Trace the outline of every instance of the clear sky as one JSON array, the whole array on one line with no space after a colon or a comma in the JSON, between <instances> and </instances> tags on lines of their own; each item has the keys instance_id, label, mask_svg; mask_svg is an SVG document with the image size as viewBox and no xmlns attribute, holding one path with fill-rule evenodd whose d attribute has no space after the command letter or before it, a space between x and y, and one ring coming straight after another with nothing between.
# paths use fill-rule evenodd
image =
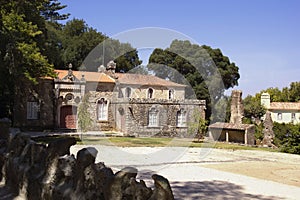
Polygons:
<instances>
[{"instance_id":1,"label":"clear sky","mask_svg":"<svg viewBox=\"0 0 300 200\"><path fill-rule=\"evenodd\" d=\"M244 98L247 94L253 95L258 92L269 87L276 87L280 88L288 86L291 82L300 80L300 0L191 0L187 1L165 0L153 0L149 1L135 0L120 1L108 0L105 1L95 0L76 1L72 0L60 0L61 3L68 6L63 11L71 14L70 19L75 18L84 19L88 25L110 37L132 29L147 27L160 27L174 30L184 34L190 37L200 45L204 44L216 48L220 48L224 55L228 56L239 68L239 72L241 76L237 89L242 89Z\"/></svg>"}]
</instances>

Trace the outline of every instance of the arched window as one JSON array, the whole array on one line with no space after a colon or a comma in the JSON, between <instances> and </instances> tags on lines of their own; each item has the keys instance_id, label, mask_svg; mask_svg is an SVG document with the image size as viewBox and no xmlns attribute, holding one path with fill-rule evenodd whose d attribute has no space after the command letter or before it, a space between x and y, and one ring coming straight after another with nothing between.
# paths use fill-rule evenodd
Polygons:
<instances>
[{"instance_id":1,"label":"arched window","mask_svg":"<svg viewBox=\"0 0 300 200\"><path fill-rule=\"evenodd\" d=\"M126 87L125 92L125 96L126 98L130 98L131 96L131 88L130 87Z\"/></svg>"},{"instance_id":2,"label":"arched window","mask_svg":"<svg viewBox=\"0 0 300 200\"><path fill-rule=\"evenodd\" d=\"M180 109L177 113L177 119L176 121L177 127L185 127L186 125L186 111L183 110L185 109Z\"/></svg>"},{"instance_id":3,"label":"arched window","mask_svg":"<svg viewBox=\"0 0 300 200\"><path fill-rule=\"evenodd\" d=\"M98 99L97 106L97 119L100 120L108 120L108 101L103 98L102 97L99 101Z\"/></svg>"},{"instance_id":4,"label":"arched window","mask_svg":"<svg viewBox=\"0 0 300 200\"><path fill-rule=\"evenodd\" d=\"M147 97L149 98L153 98L153 90L154 89L150 88L149 87Z\"/></svg>"},{"instance_id":5,"label":"arched window","mask_svg":"<svg viewBox=\"0 0 300 200\"><path fill-rule=\"evenodd\" d=\"M151 108L149 111L148 118L149 116L148 126L155 127L159 126L158 125L158 110L154 108Z\"/></svg>"},{"instance_id":6,"label":"arched window","mask_svg":"<svg viewBox=\"0 0 300 200\"><path fill-rule=\"evenodd\" d=\"M170 88L168 98L170 99L174 99L174 91L175 90L171 89Z\"/></svg>"}]
</instances>

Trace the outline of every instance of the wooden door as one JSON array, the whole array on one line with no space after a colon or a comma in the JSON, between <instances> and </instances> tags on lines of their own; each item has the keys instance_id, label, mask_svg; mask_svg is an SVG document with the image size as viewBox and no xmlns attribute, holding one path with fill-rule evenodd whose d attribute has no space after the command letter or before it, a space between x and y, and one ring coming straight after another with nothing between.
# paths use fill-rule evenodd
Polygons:
<instances>
[{"instance_id":1,"label":"wooden door","mask_svg":"<svg viewBox=\"0 0 300 200\"><path fill-rule=\"evenodd\" d=\"M71 106L63 106L62 108L61 106L60 119L60 128L71 129L76 129L77 125L77 107Z\"/></svg>"}]
</instances>

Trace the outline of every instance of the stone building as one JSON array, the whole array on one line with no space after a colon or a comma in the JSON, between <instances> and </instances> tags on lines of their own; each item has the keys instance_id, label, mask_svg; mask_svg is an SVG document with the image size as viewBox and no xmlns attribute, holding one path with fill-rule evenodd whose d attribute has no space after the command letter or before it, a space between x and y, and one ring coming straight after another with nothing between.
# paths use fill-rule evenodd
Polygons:
<instances>
[{"instance_id":1,"label":"stone building","mask_svg":"<svg viewBox=\"0 0 300 200\"><path fill-rule=\"evenodd\" d=\"M271 102L270 94L266 93L262 93L261 96L261 105L262 105L270 112L271 118L273 122L282 123L288 123L299 124L300 122L300 102Z\"/></svg>"},{"instance_id":2,"label":"stone building","mask_svg":"<svg viewBox=\"0 0 300 200\"><path fill-rule=\"evenodd\" d=\"M115 73L116 65L114 62L109 62L106 68L102 66L95 72L73 71L70 66L69 70L55 70L57 74L57 78L43 78L39 80L39 84L30 89L29 93L20 93L18 99L21 99L15 107L14 126L26 129L52 129L71 130L75 131L79 129L78 123L79 109L83 98L88 94L88 111L92 124L89 129L95 131L118 131L132 135L156 135L154 134L187 136L188 123L193 120L193 112L200 112L202 117L205 117L205 100L185 99L185 91L186 85L179 84L150 75L119 73Z\"/></svg>"},{"instance_id":3,"label":"stone building","mask_svg":"<svg viewBox=\"0 0 300 200\"><path fill-rule=\"evenodd\" d=\"M251 124L242 124L242 120L244 112L244 108L242 102L242 91L238 90L234 90L232 91L231 100L231 114L230 121L229 123L217 122L209 126L209 137L214 140L223 141L228 142L241 143L249 145L253 145L255 140L254 135L255 130L255 126Z\"/></svg>"}]
</instances>

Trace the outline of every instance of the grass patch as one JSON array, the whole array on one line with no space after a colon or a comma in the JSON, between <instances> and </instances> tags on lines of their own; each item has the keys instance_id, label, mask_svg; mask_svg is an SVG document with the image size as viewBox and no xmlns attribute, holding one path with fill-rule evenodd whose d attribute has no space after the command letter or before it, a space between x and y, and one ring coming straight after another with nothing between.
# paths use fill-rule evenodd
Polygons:
<instances>
[{"instance_id":1,"label":"grass patch","mask_svg":"<svg viewBox=\"0 0 300 200\"><path fill-rule=\"evenodd\" d=\"M80 138L77 136L60 135L53 135L51 136L46 136L32 137L31 139L36 142L42 144L47 144L53 141L64 138L68 138L72 137L76 138L77 143L81 142Z\"/></svg>"},{"instance_id":2,"label":"grass patch","mask_svg":"<svg viewBox=\"0 0 300 200\"><path fill-rule=\"evenodd\" d=\"M274 149L258 147L254 147L231 143L219 142L205 142L201 141L199 142L193 139L187 138L166 138L144 137L112 137L86 136L82 136L82 140L77 136L64 136L57 135L55 136L45 136L41 137L33 138L36 142L43 143L45 144L60 138L69 137L75 137L77 141L77 144L86 145L104 145L108 146L131 147L163 147L167 146L176 147L180 147L203 148L212 148L234 150L257 150L277 152L280 150Z\"/></svg>"}]
</instances>

